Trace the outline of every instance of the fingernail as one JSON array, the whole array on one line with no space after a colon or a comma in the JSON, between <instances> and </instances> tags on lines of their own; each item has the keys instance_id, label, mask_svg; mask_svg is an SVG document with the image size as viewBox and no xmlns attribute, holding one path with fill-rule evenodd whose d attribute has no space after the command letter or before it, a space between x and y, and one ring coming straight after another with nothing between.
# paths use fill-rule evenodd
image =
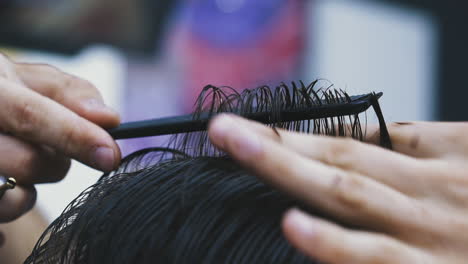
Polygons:
<instances>
[{"instance_id":1,"label":"fingernail","mask_svg":"<svg viewBox=\"0 0 468 264\"><path fill-rule=\"evenodd\" d=\"M218 117L214 122L210 130L210 135L211 139L214 143L239 159L246 159L258 154L261 150L261 144L260 139L255 132L240 124L236 119L231 117L228 115L224 115Z\"/></svg>"},{"instance_id":2,"label":"fingernail","mask_svg":"<svg viewBox=\"0 0 468 264\"><path fill-rule=\"evenodd\" d=\"M260 139L256 133L241 125L233 118L227 115L224 115L217 118L214 122L210 132L210 136L213 142L224 150L235 156L239 159L247 159L254 155L258 154L261 150L261 144Z\"/></svg>"},{"instance_id":3,"label":"fingernail","mask_svg":"<svg viewBox=\"0 0 468 264\"><path fill-rule=\"evenodd\" d=\"M214 119L210 125L209 132L210 140L219 147L224 149L225 145L224 142L227 136L229 131L233 125L233 121L231 117L229 115L221 114Z\"/></svg>"},{"instance_id":4,"label":"fingernail","mask_svg":"<svg viewBox=\"0 0 468 264\"><path fill-rule=\"evenodd\" d=\"M106 105L101 100L94 98L92 99L88 99L82 102L82 105L89 111L103 111L110 112L114 114L118 113L113 109Z\"/></svg>"},{"instance_id":5,"label":"fingernail","mask_svg":"<svg viewBox=\"0 0 468 264\"><path fill-rule=\"evenodd\" d=\"M262 150L261 146L261 142L259 136L253 131L247 128L243 127L238 127L236 130L234 126L232 131L231 129L230 134L233 150L237 158L242 160L246 159L248 160L258 155Z\"/></svg>"},{"instance_id":6,"label":"fingernail","mask_svg":"<svg viewBox=\"0 0 468 264\"><path fill-rule=\"evenodd\" d=\"M293 209L289 211L287 216L289 224L299 236L308 237L312 236L314 232L314 228L313 223L308 215L301 211L297 209Z\"/></svg>"},{"instance_id":7,"label":"fingernail","mask_svg":"<svg viewBox=\"0 0 468 264\"><path fill-rule=\"evenodd\" d=\"M114 169L115 161L114 150L108 147L99 147L94 150L94 152L91 157L92 159L91 163L92 162L97 169L101 170L106 172L111 171Z\"/></svg>"}]
</instances>

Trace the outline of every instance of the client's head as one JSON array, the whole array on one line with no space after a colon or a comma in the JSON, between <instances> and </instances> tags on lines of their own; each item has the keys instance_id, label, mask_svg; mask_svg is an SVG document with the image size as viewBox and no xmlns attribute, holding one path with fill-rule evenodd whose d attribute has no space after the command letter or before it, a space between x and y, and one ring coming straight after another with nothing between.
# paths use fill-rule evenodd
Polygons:
<instances>
[{"instance_id":1,"label":"client's head","mask_svg":"<svg viewBox=\"0 0 468 264\"><path fill-rule=\"evenodd\" d=\"M281 231L281 218L286 210L298 205L294 200L263 183L242 169L229 159L221 157L202 157L190 158L177 153L166 160L160 160L160 154L172 154L169 150L148 149L129 156L118 173L104 176L94 185L79 196L49 228L28 261L32 263L295 263L311 263L306 258L288 244ZM132 172L134 165L139 166L149 160L157 160L156 164L147 166L145 169Z\"/></svg>"},{"instance_id":2,"label":"client's head","mask_svg":"<svg viewBox=\"0 0 468 264\"><path fill-rule=\"evenodd\" d=\"M290 246L281 231L281 220L286 210L292 207L300 207L312 213L311 208L305 208L297 201L263 182L240 167L228 157L213 148L208 142L206 132L178 135L169 143L168 148L154 148L142 150L126 157L118 170L101 177L98 182L86 190L70 204L60 217L53 222L42 236L26 263L200 263L311 263L306 257ZM277 118L275 111L284 107L310 105L318 100L317 92L312 91L313 85L289 88L283 85L273 91L263 87L240 94L212 87L206 88L198 101L197 112L217 113L236 109L253 111L257 109L272 112L272 118ZM276 122L274 126L291 130L353 137L361 140L363 134L357 114L347 117L328 118L287 123ZM344 125L345 118L352 126Z\"/></svg>"}]
</instances>

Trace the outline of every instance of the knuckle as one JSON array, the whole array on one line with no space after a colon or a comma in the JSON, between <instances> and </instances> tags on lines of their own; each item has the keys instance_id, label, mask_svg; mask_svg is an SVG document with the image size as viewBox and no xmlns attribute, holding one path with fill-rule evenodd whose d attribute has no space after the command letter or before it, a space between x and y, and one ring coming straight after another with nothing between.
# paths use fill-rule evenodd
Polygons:
<instances>
[{"instance_id":1,"label":"knuckle","mask_svg":"<svg viewBox=\"0 0 468 264\"><path fill-rule=\"evenodd\" d=\"M86 80L64 72L57 68L53 66L45 64L41 64L35 66L42 74L50 77L50 88L48 91L50 97L56 100L62 99L64 97L71 91L78 91L78 90L82 93L94 95L99 94L97 88L90 82Z\"/></svg>"},{"instance_id":2,"label":"knuckle","mask_svg":"<svg viewBox=\"0 0 468 264\"><path fill-rule=\"evenodd\" d=\"M443 174L437 174L431 175L433 179L431 179L435 186L446 186L442 191L449 197L453 199L451 200L457 204L468 204L468 176L466 172L457 172L456 170L452 170L455 171L449 175Z\"/></svg>"},{"instance_id":3,"label":"knuckle","mask_svg":"<svg viewBox=\"0 0 468 264\"><path fill-rule=\"evenodd\" d=\"M71 89L73 88L77 78L73 76L66 74L61 73L57 78L59 79L59 87L65 89Z\"/></svg>"},{"instance_id":4,"label":"knuckle","mask_svg":"<svg viewBox=\"0 0 468 264\"><path fill-rule=\"evenodd\" d=\"M53 66L46 64L38 64L33 66L34 72L43 76L47 76L47 77L43 85L43 88L47 94L47 96L56 101L60 101L64 96L64 91L62 88L64 82L63 77L64 74L57 68Z\"/></svg>"},{"instance_id":5,"label":"knuckle","mask_svg":"<svg viewBox=\"0 0 468 264\"><path fill-rule=\"evenodd\" d=\"M86 91L92 93L98 93L98 91L96 87L89 81L69 74L63 74L63 86L66 88L74 90L77 89L81 91Z\"/></svg>"},{"instance_id":6,"label":"knuckle","mask_svg":"<svg viewBox=\"0 0 468 264\"><path fill-rule=\"evenodd\" d=\"M58 70L57 69L55 73L56 83L58 90L62 90L64 91L73 88L75 82L76 77L73 76L65 73Z\"/></svg>"},{"instance_id":7,"label":"knuckle","mask_svg":"<svg viewBox=\"0 0 468 264\"><path fill-rule=\"evenodd\" d=\"M66 96L70 97L73 96L73 100L79 100L83 98L96 98L103 99L99 91L90 81L71 75L67 74L63 74L63 75L59 84L61 89L57 89L62 95L62 97Z\"/></svg>"},{"instance_id":8,"label":"knuckle","mask_svg":"<svg viewBox=\"0 0 468 264\"><path fill-rule=\"evenodd\" d=\"M12 125L11 129L14 133L22 136L28 138L32 136L35 132L35 128L38 124L37 125L38 120L34 105L29 102L23 102L16 105L13 112Z\"/></svg>"},{"instance_id":9,"label":"knuckle","mask_svg":"<svg viewBox=\"0 0 468 264\"><path fill-rule=\"evenodd\" d=\"M324 158L324 162L328 164L335 165L344 169L352 168L353 164L353 159L356 147L356 143L355 140L348 138L341 139L337 139L332 141L325 149Z\"/></svg>"},{"instance_id":10,"label":"knuckle","mask_svg":"<svg viewBox=\"0 0 468 264\"><path fill-rule=\"evenodd\" d=\"M79 96L81 97L90 98L94 98L102 100L102 96L100 92L96 87L96 86L89 81L84 79L78 78L77 79L77 83L78 81L77 88L78 90L79 88Z\"/></svg>"},{"instance_id":11,"label":"knuckle","mask_svg":"<svg viewBox=\"0 0 468 264\"><path fill-rule=\"evenodd\" d=\"M437 238L441 234L445 234L445 227L448 226L452 227L455 226L455 222L446 222L453 216L443 216L439 208L438 207L428 206L424 202L412 200L410 204L413 212L413 218L406 220L406 226L411 228L414 232L423 233L433 238ZM433 221L424 221L427 219L431 219ZM445 223L448 225L440 225L440 223Z\"/></svg>"},{"instance_id":12,"label":"knuckle","mask_svg":"<svg viewBox=\"0 0 468 264\"><path fill-rule=\"evenodd\" d=\"M330 186L330 190L331 194L340 205L352 209L361 210L367 206L367 202L362 195L364 187L364 184L361 179L354 174L337 173L332 179Z\"/></svg>"},{"instance_id":13,"label":"knuckle","mask_svg":"<svg viewBox=\"0 0 468 264\"><path fill-rule=\"evenodd\" d=\"M77 79L78 84L79 82L79 87L83 89L86 89L95 93L98 93L98 91L96 87L89 81L88 80L75 77L74 78Z\"/></svg>"}]
</instances>

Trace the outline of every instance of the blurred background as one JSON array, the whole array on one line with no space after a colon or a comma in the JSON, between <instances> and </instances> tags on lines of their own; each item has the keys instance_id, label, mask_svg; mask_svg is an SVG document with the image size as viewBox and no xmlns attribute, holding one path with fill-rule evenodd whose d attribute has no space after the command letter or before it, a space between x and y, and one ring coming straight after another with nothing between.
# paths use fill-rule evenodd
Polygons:
<instances>
[{"instance_id":1,"label":"blurred background","mask_svg":"<svg viewBox=\"0 0 468 264\"><path fill-rule=\"evenodd\" d=\"M321 77L352 94L373 91L383 91L382 108L387 121L418 120L467 120L468 111L461 110L468 92L465 88L465 64L468 60L468 36L463 28L468 19L459 1L405 0L169 0L0 0L0 50L19 61L48 63L91 81L101 90L107 102L121 113L124 122L173 115L190 111L195 97L205 84L228 85L240 90L263 84L275 85L282 81L303 80L307 83ZM75 196L98 179L100 173L75 162L69 176L60 184L39 186L39 204L48 219L53 220ZM157 137L119 142L124 153L161 143L163 139Z\"/></svg>"}]
</instances>

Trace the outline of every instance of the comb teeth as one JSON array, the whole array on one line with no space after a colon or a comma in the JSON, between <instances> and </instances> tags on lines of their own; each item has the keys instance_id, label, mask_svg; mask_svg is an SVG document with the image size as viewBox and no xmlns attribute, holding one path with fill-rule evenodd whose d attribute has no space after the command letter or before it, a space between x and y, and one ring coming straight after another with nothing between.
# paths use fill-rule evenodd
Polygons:
<instances>
[{"instance_id":1,"label":"comb teeth","mask_svg":"<svg viewBox=\"0 0 468 264\"><path fill-rule=\"evenodd\" d=\"M155 136L169 134L185 133L206 130L209 122L211 118L218 114L227 112L237 114L246 118L266 124L270 124L335 117L355 115L365 111L371 106L371 98L375 97L377 99L381 97L382 93L373 94L373 93L363 95L338 97L310 101L310 106L306 107L297 105L288 107L278 112L274 115L266 109L263 111L258 111L259 107L251 109L236 109L224 107L220 107L218 111L204 112L199 112L195 114L132 122L123 124L116 128L107 130L114 139L120 139Z\"/></svg>"},{"instance_id":2,"label":"comb teeth","mask_svg":"<svg viewBox=\"0 0 468 264\"><path fill-rule=\"evenodd\" d=\"M173 134L166 147L170 149L176 149L191 157L210 156L225 156L223 152L213 146L208 138L207 127L210 120L216 115L222 113L232 113L261 122L275 128L298 132L302 132L332 136L348 136L362 141L366 132L361 125L359 114L364 112L372 106L375 110L381 127L381 145L391 149L391 144L382 114L378 105L378 100L383 93L374 93L352 96L341 90L333 89L331 85L326 88L315 89L319 81L314 81L306 87L303 82L296 83L292 82L290 87L283 83L275 88L263 86L240 93L229 87L217 87L209 85L204 88L196 101L194 114L135 122L123 124L117 128L108 131L116 139L142 137Z\"/></svg>"},{"instance_id":3,"label":"comb teeth","mask_svg":"<svg viewBox=\"0 0 468 264\"><path fill-rule=\"evenodd\" d=\"M300 107L289 109L285 109L278 112L275 119L269 112L240 113L241 116L266 124L306 120L337 117L359 114L367 110L372 104L371 100L373 97L380 98L382 93L375 94L371 93L369 94L349 97L345 100L340 97L340 101L330 103L323 100L322 99L320 104L307 107Z\"/></svg>"}]
</instances>

